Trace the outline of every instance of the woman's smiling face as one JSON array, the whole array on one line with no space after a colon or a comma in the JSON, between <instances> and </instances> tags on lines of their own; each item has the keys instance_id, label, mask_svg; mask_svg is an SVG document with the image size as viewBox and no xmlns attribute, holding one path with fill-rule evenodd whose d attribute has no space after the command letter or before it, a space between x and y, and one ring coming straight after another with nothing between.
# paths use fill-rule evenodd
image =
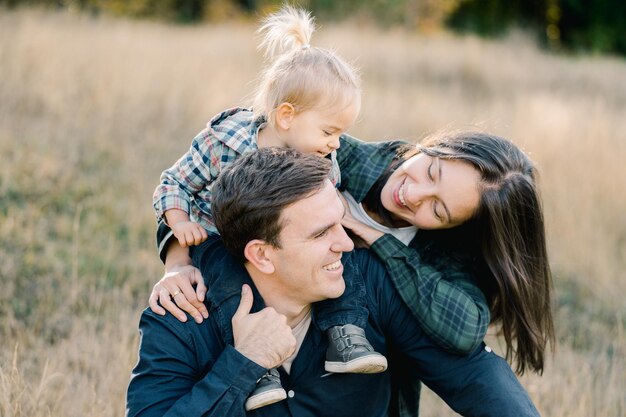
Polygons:
<instances>
[{"instance_id":1,"label":"woman's smiling face","mask_svg":"<svg viewBox=\"0 0 626 417\"><path fill-rule=\"evenodd\" d=\"M384 208L391 213L392 217L400 223L411 224L421 229L442 229L454 227L463 223L472 218L478 208L480 197L479 187L480 177L478 170L468 163L460 160L444 159L433 157L420 153L405 161L388 179L381 193L381 202Z\"/></svg>"}]
</instances>

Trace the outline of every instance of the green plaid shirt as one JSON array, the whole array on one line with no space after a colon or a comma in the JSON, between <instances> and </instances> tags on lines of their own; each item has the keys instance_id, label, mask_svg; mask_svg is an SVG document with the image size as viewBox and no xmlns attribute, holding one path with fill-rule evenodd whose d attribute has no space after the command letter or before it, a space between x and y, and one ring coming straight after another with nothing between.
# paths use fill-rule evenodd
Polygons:
<instances>
[{"instance_id":1,"label":"green plaid shirt","mask_svg":"<svg viewBox=\"0 0 626 417\"><path fill-rule=\"evenodd\" d=\"M479 346L485 336L490 320L490 314L485 297L472 278L476 275L474 258L446 252L428 240L429 234L420 230L408 247L388 233L376 241L371 247L386 267L399 294L428 335L446 350L466 355ZM347 135L343 135L337 157L342 175L341 189L350 192L358 202L362 201L369 190L391 162L396 153L398 142L386 142L368 143L360 141ZM415 384L409 373L402 372L398 383L401 394L397 405L399 416L417 416L419 400L419 384Z\"/></svg>"}]
</instances>

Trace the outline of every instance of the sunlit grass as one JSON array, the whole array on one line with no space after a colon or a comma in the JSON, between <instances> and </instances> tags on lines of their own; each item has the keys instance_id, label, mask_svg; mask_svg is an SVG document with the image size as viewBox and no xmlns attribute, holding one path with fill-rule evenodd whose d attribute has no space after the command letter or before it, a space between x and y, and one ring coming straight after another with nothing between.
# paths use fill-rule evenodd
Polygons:
<instances>
[{"instance_id":1,"label":"sunlit grass","mask_svg":"<svg viewBox=\"0 0 626 417\"><path fill-rule=\"evenodd\" d=\"M261 65L252 26L179 27L29 11L14 12L0 11L0 200L0 416L115 416L123 413L125 388L136 354L137 321L151 285L163 271L155 252L151 196L160 172L186 150L191 139L218 110L241 104L250 91ZM324 27L312 43L333 48L362 68L364 83L363 112L352 133L369 141L403 137L412 141L438 129L478 128L509 137L530 153L540 167L548 228L549 246L555 278L559 346L543 377L528 375L521 378L544 416L619 416L626 412L625 315L623 295L626 291L626 168L626 63L617 59L557 57L539 52L523 35L515 34L501 43L442 35L426 37L400 31L385 32L354 26ZM425 394L422 416L445 415L447 408Z\"/></svg>"}]
</instances>

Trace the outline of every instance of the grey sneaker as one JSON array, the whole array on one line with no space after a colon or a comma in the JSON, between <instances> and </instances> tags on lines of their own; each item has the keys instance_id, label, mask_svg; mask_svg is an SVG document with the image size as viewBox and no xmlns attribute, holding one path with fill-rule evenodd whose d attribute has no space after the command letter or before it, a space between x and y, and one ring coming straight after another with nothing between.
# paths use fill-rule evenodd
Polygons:
<instances>
[{"instance_id":1,"label":"grey sneaker","mask_svg":"<svg viewBox=\"0 0 626 417\"><path fill-rule=\"evenodd\" d=\"M286 392L282 386L280 380L280 376L278 372L275 368L269 370L258 380L255 388L246 401L245 405L246 411L250 411L288 398Z\"/></svg>"},{"instance_id":2,"label":"grey sneaker","mask_svg":"<svg viewBox=\"0 0 626 417\"><path fill-rule=\"evenodd\" d=\"M336 373L379 373L387 370L387 358L374 350L365 335L365 331L361 328L354 325L348 324L343 326L334 326L327 331L328 334L329 344L326 355L325 368L326 371Z\"/></svg>"}]
</instances>

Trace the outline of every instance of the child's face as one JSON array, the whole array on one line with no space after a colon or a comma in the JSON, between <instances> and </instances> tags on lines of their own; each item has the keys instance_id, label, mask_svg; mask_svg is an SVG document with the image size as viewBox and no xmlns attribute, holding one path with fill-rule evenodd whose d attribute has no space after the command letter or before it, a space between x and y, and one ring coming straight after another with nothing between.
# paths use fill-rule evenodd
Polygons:
<instances>
[{"instance_id":1,"label":"child's face","mask_svg":"<svg viewBox=\"0 0 626 417\"><path fill-rule=\"evenodd\" d=\"M310 109L294 115L290 123L289 129L283 132L283 139L286 146L302 152L316 154L320 156L326 156L340 146L338 137L354 124L360 110L360 103L356 102L346 106L323 107Z\"/></svg>"}]
</instances>

